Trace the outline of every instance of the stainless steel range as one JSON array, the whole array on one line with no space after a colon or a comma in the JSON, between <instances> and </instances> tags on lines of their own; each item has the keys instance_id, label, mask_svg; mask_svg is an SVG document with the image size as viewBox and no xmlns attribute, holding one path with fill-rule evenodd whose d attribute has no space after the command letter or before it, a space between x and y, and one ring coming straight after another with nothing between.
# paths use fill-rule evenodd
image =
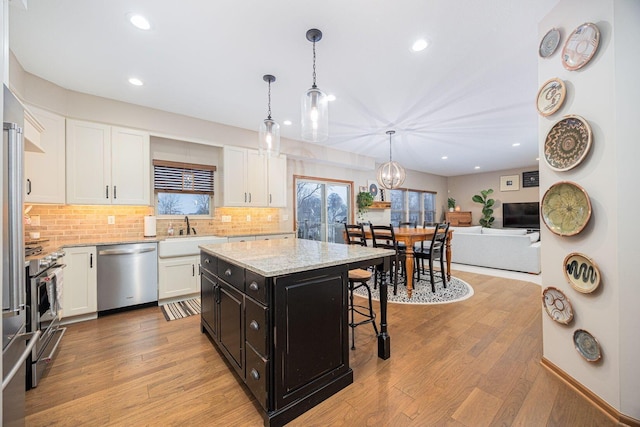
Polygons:
<instances>
[{"instance_id":1,"label":"stainless steel range","mask_svg":"<svg viewBox=\"0 0 640 427\"><path fill-rule=\"evenodd\" d=\"M65 252L38 252L38 248L27 248L25 253L32 253L26 257L28 264L26 268L27 284L27 300L28 310L26 330L30 332L41 331L39 339L32 351L30 359L27 364L27 389L35 387L52 361L60 341L66 330L60 323L61 315L60 297L62 293L63 277L63 269L65 265L60 262Z\"/></svg>"}]
</instances>

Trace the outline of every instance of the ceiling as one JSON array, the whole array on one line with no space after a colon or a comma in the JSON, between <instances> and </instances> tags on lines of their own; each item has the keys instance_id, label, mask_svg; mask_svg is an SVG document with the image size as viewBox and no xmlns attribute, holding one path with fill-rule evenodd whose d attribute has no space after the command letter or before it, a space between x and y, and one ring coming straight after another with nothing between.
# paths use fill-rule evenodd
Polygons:
<instances>
[{"instance_id":1,"label":"ceiling","mask_svg":"<svg viewBox=\"0 0 640 427\"><path fill-rule=\"evenodd\" d=\"M448 176L534 166L538 155L537 114L534 101L537 91L538 23L559 0L333 0L312 2L305 0L179 0L28 0L28 10L18 6L10 8L10 47L26 71L68 89L257 131L267 112L267 85L261 76L272 73L278 79L272 85L272 117L281 124L281 136L300 141L300 98L312 82L312 45L304 36L309 28L321 29L324 37L317 44L317 87L337 97L329 106L330 137L323 145L374 157L379 163L389 159L389 138L384 132L393 128L393 158L409 169ZM138 30L127 21L130 13L144 14L152 24L149 31ZM423 52L413 52L409 47L420 36L431 43ZM126 81L134 75L145 83L137 88ZM294 124L284 127L283 120L291 120Z\"/></svg>"}]
</instances>

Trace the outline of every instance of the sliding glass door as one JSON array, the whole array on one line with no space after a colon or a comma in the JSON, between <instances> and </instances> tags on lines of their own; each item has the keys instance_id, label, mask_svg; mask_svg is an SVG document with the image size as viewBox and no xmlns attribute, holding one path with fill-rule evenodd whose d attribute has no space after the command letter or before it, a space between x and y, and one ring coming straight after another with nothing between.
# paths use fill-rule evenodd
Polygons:
<instances>
[{"instance_id":1,"label":"sliding glass door","mask_svg":"<svg viewBox=\"0 0 640 427\"><path fill-rule=\"evenodd\" d=\"M344 224L348 219L351 208L351 183L345 182L310 178L294 177L296 189L296 217L298 238L335 243L344 243L343 234Z\"/></svg>"}]
</instances>

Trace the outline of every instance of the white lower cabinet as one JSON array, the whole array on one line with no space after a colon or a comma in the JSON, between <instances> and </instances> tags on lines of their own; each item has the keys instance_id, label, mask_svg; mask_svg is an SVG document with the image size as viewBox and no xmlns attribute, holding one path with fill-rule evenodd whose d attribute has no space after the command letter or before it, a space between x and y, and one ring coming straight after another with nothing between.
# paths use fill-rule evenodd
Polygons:
<instances>
[{"instance_id":1,"label":"white lower cabinet","mask_svg":"<svg viewBox=\"0 0 640 427\"><path fill-rule=\"evenodd\" d=\"M189 256L166 258L160 258L158 263L159 269L159 293L158 298L159 300L177 297L201 292L200 287L199 256Z\"/></svg>"},{"instance_id":2,"label":"white lower cabinet","mask_svg":"<svg viewBox=\"0 0 640 427\"><path fill-rule=\"evenodd\" d=\"M96 246L87 246L85 247L73 247L64 249L65 255L62 262L67 265L64 271L64 277L62 297L61 299L63 316L65 318L78 315L96 313L97 311L97 271Z\"/></svg>"}]
</instances>

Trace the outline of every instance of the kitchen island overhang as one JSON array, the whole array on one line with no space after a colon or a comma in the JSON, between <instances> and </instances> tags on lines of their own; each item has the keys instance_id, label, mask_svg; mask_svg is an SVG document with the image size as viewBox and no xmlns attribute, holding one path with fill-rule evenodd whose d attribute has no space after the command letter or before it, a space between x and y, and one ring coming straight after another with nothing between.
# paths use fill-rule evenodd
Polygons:
<instances>
[{"instance_id":1,"label":"kitchen island overhang","mask_svg":"<svg viewBox=\"0 0 640 427\"><path fill-rule=\"evenodd\" d=\"M261 407L265 425L283 425L353 382L353 372L349 366L348 325L348 270L374 265L381 271L388 271L394 251L389 250L295 239L240 242L201 246L202 294L201 330L207 333L256 398ZM390 338L387 331L386 312L386 279L381 275L380 332L378 336L378 357L385 359L390 358Z\"/></svg>"}]
</instances>

